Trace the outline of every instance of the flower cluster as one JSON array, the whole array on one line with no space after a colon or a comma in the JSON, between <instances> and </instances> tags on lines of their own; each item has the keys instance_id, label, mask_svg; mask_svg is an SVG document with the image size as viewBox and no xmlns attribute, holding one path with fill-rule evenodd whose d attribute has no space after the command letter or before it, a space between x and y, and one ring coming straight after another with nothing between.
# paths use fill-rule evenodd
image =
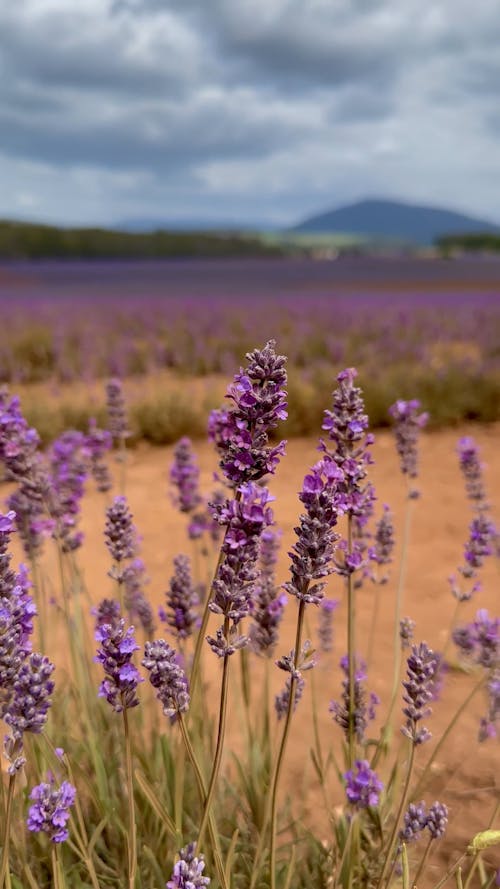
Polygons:
<instances>
[{"instance_id":1,"label":"flower cluster","mask_svg":"<svg viewBox=\"0 0 500 889\"><path fill-rule=\"evenodd\" d=\"M125 496L117 496L106 511L105 539L106 545L115 564L109 574L120 583L124 581L124 567L122 563L134 556L136 545L136 532L133 523L133 519Z\"/></svg>"},{"instance_id":2,"label":"flower cluster","mask_svg":"<svg viewBox=\"0 0 500 889\"><path fill-rule=\"evenodd\" d=\"M448 820L448 810L445 804L436 801L427 809L423 801L417 804L412 803L409 805L404 817L404 825L399 834L400 841L407 844L414 842L419 839L425 829L428 829L432 839L437 839L443 837L445 832Z\"/></svg>"},{"instance_id":3,"label":"flower cluster","mask_svg":"<svg viewBox=\"0 0 500 889\"><path fill-rule=\"evenodd\" d=\"M302 674L311 669L316 665L314 658L314 652L309 641L305 641L295 664L295 650L277 660L276 665L282 670L291 674L286 681L284 689L275 697L275 708L279 720L287 713L290 702L290 697L292 686L292 679L294 682L294 693L293 708L294 712L302 696L305 684Z\"/></svg>"},{"instance_id":4,"label":"flower cluster","mask_svg":"<svg viewBox=\"0 0 500 889\"><path fill-rule=\"evenodd\" d=\"M12 686L12 696L5 717L5 721L11 729L15 738L21 738L26 731L37 734L42 732L47 720L48 711L51 705L50 697L54 688L54 682L50 678L55 668L48 658L38 653L32 653L26 659L21 666Z\"/></svg>"},{"instance_id":5,"label":"flower cluster","mask_svg":"<svg viewBox=\"0 0 500 889\"><path fill-rule=\"evenodd\" d=\"M179 657L173 648L164 640L161 639L153 642L146 642L144 657L140 663L148 670L151 684L157 691L157 696L163 707L163 713L169 717L188 711L190 701L188 681L179 661Z\"/></svg>"},{"instance_id":6,"label":"flower cluster","mask_svg":"<svg viewBox=\"0 0 500 889\"><path fill-rule=\"evenodd\" d=\"M368 701L363 684L367 678L366 665L362 660L355 664L354 683L354 704L353 708L354 734L359 743L364 742L365 732L369 722L375 718L375 708L380 702L378 696L374 693L370 693ZM349 738L350 697L348 656L344 655L340 661L340 665L345 677L342 681L342 702L331 702L329 709L333 716L334 720L342 729L346 738Z\"/></svg>"},{"instance_id":7,"label":"flower cluster","mask_svg":"<svg viewBox=\"0 0 500 889\"><path fill-rule=\"evenodd\" d=\"M483 478L483 465L480 460L478 447L471 437L464 437L459 440L457 449L459 457L459 467L464 477L467 496L475 508L484 508L486 505L486 495Z\"/></svg>"},{"instance_id":8,"label":"flower cluster","mask_svg":"<svg viewBox=\"0 0 500 889\"><path fill-rule=\"evenodd\" d=\"M107 382L106 387L107 406L109 430L114 442L123 443L130 434L128 427L125 402L123 392L122 381L118 378L112 378Z\"/></svg>"},{"instance_id":9,"label":"flower cluster","mask_svg":"<svg viewBox=\"0 0 500 889\"><path fill-rule=\"evenodd\" d=\"M281 532L273 528L267 528L261 533L259 555L259 573L254 592L254 601L253 622L250 629L250 639L253 650L260 655L271 656L278 640L278 630L287 600L287 596L280 592L275 580L275 569L281 536Z\"/></svg>"},{"instance_id":10,"label":"flower cluster","mask_svg":"<svg viewBox=\"0 0 500 889\"><path fill-rule=\"evenodd\" d=\"M268 504L272 498L266 488L249 482L238 487L238 499L227 501L217 509L215 514L219 522L227 527L221 550L222 560L212 587L212 596L209 607L212 612L223 616L231 624L228 632L218 632L215 637L207 637L212 650L220 657L227 656L248 643L248 637L242 636L238 630L238 624L253 610L253 597L255 584L258 577L257 566L261 533L273 523L273 513Z\"/></svg>"},{"instance_id":11,"label":"flower cluster","mask_svg":"<svg viewBox=\"0 0 500 889\"><path fill-rule=\"evenodd\" d=\"M112 489L112 480L109 469L104 459L105 455L112 447L112 437L110 431L97 428L96 421L92 418L89 424L89 429L85 441L90 463L90 471L96 485L97 490L101 493L105 493Z\"/></svg>"},{"instance_id":12,"label":"flower cluster","mask_svg":"<svg viewBox=\"0 0 500 889\"><path fill-rule=\"evenodd\" d=\"M30 794L30 799L35 803L30 807L27 819L27 828L33 832L45 832L52 843L61 843L67 840L69 836L69 832L67 828L67 823L70 817L70 808L74 804L76 796L76 790L69 782L63 781L60 787L56 787L53 779L48 783L42 783L33 788Z\"/></svg>"},{"instance_id":13,"label":"flower cluster","mask_svg":"<svg viewBox=\"0 0 500 889\"><path fill-rule=\"evenodd\" d=\"M428 705L434 695L434 683L438 662L436 654L423 642L418 646L412 646L412 651L407 660L407 678L402 683L405 691L403 696L406 706L402 709L407 720L402 732L416 745L422 744L431 737L430 732L424 727L419 727L418 723L424 718L431 713L431 709Z\"/></svg>"},{"instance_id":14,"label":"flower cluster","mask_svg":"<svg viewBox=\"0 0 500 889\"><path fill-rule=\"evenodd\" d=\"M110 625L114 627L119 623L121 616L120 604L117 600L104 597L96 607L92 608L91 612L95 619L95 631L106 624Z\"/></svg>"},{"instance_id":15,"label":"flower cluster","mask_svg":"<svg viewBox=\"0 0 500 889\"><path fill-rule=\"evenodd\" d=\"M320 580L333 572L334 549L338 536L333 529L337 523L339 513L336 502L338 480L342 477L342 472L333 460L326 457L315 465L305 477L299 498L304 505L306 511L300 515L299 525L295 530L298 539L291 549L291 581L285 584L285 590L298 599L307 603L318 604L322 600L325 583ZM311 585L312 581L320 581Z\"/></svg>"},{"instance_id":16,"label":"flower cluster","mask_svg":"<svg viewBox=\"0 0 500 889\"><path fill-rule=\"evenodd\" d=\"M131 661L134 651L140 649L134 638L134 627L125 628L125 622L122 617L116 625L104 624L97 628L95 632L96 641L100 642L101 646L97 652L96 659L103 667L106 678L101 683L99 690L99 697L104 697L116 712L120 712L138 705L137 688L138 684L143 681L137 669Z\"/></svg>"},{"instance_id":17,"label":"flower cluster","mask_svg":"<svg viewBox=\"0 0 500 889\"><path fill-rule=\"evenodd\" d=\"M192 446L191 440L187 437L182 437L174 449L174 461L170 470L170 481L177 490L175 501L181 512L192 513L200 503L202 499L199 490L199 469Z\"/></svg>"},{"instance_id":18,"label":"flower cluster","mask_svg":"<svg viewBox=\"0 0 500 889\"><path fill-rule=\"evenodd\" d=\"M210 416L209 427L209 437L214 443L220 455L220 467L230 487L237 488L248 481L255 481L270 473L274 472L285 449L286 442L282 441L277 446L269 447L269 434L287 415L285 358L275 353L275 340L270 340L261 351L256 349L246 354L248 366L235 375L234 381L228 388L227 397L234 405L228 410L213 411Z\"/></svg>"},{"instance_id":19,"label":"flower cluster","mask_svg":"<svg viewBox=\"0 0 500 889\"><path fill-rule=\"evenodd\" d=\"M174 573L170 580L169 589L166 595L166 609L160 609L159 613L160 617L172 630L179 641L190 637L200 622L197 609L199 598L192 579L190 560L186 555L179 555L174 558Z\"/></svg>"},{"instance_id":20,"label":"flower cluster","mask_svg":"<svg viewBox=\"0 0 500 889\"><path fill-rule=\"evenodd\" d=\"M377 523L374 536L374 544L370 552L370 559L378 566L388 566L393 560L393 553L395 544L393 518L389 506L384 503L382 515ZM381 585L388 583L389 576L387 572L377 576L372 575L372 580Z\"/></svg>"},{"instance_id":21,"label":"flower cluster","mask_svg":"<svg viewBox=\"0 0 500 889\"><path fill-rule=\"evenodd\" d=\"M346 783L346 794L349 801L356 809L360 810L369 807L376 807L379 802L380 794L383 789L383 785L376 774L370 767L368 761L364 760L356 760L354 768L346 772L343 776Z\"/></svg>"},{"instance_id":22,"label":"flower cluster","mask_svg":"<svg viewBox=\"0 0 500 889\"><path fill-rule=\"evenodd\" d=\"M172 877L166 884L166 889L202 889L210 884L210 878L202 875L205 867L204 855L195 856L196 844L191 843L180 851L180 857L178 862L174 866Z\"/></svg>"},{"instance_id":23,"label":"flower cluster","mask_svg":"<svg viewBox=\"0 0 500 889\"><path fill-rule=\"evenodd\" d=\"M400 458L402 474L407 476L410 483L418 477L418 444L420 431L428 423L428 413L419 413L420 403L417 399L406 401L400 399L389 408L389 413L394 420L395 426L396 449ZM419 495L419 490L410 484L409 497L416 499Z\"/></svg>"},{"instance_id":24,"label":"flower cluster","mask_svg":"<svg viewBox=\"0 0 500 889\"><path fill-rule=\"evenodd\" d=\"M457 627L453 633L453 640L467 661L486 670L487 680L486 686L488 698L488 708L486 716L482 717L480 724L479 741L500 735L500 618L490 618L487 610L481 609L477 613L474 621L466 625Z\"/></svg>"},{"instance_id":25,"label":"flower cluster","mask_svg":"<svg viewBox=\"0 0 500 889\"><path fill-rule=\"evenodd\" d=\"M80 505L84 492L84 484L88 473L89 453L86 446L86 437L80 432L71 430L64 433L52 443L49 453L50 481L50 513L53 524L53 536L60 541L63 552L70 552L80 547L83 539L83 533L76 530L80 509Z\"/></svg>"}]
</instances>

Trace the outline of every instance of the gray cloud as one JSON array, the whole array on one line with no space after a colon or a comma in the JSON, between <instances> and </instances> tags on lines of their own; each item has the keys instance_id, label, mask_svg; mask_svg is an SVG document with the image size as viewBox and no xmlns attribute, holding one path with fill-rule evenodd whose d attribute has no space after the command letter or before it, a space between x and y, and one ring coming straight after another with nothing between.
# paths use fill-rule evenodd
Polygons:
<instances>
[{"instance_id":1,"label":"gray cloud","mask_svg":"<svg viewBox=\"0 0 500 889\"><path fill-rule=\"evenodd\" d=\"M471 16L465 0L438 0L427 8L418 0L210 0L87 0L83 5L64 0L26 0L21 4L0 5L0 152L5 160L0 175L0 215L23 215L30 208L40 216L73 221L102 221L137 215L181 217L185 214L237 219L286 221L309 211L368 194L383 194L448 203L479 213L494 214L496 204L490 178L500 176L500 154L497 149L500 16L497 0L480 0Z\"/></svg>"}]
</instances>

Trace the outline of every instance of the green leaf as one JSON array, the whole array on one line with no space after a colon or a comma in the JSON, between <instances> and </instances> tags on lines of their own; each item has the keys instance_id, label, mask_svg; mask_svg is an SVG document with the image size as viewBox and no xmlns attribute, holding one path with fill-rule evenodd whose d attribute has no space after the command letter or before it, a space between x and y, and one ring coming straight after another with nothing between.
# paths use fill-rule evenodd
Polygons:
<instances>
[{"instance_id":1,"label":"green leaf","mask_svg":"<svg viewBox=\"0 0 500 889\"><path fill-rule=\"evenodd\" d=\"M406 844L402 843L401 853L402 865L402 881L403 889L410 889L410 883L409 864L408 860Z\"/></svg>"},{"instance_id":2,"label":"green leaf","mask_svg":"<svg viewBox=\"0 0 500 889\"><path fill-rule=\"evenodd\" d=\"M500 830L492 830L490 829L476 834L468 848L468 851L472 853L476 853L491 846L500 844Z\"/></svg>"}]
</instances>

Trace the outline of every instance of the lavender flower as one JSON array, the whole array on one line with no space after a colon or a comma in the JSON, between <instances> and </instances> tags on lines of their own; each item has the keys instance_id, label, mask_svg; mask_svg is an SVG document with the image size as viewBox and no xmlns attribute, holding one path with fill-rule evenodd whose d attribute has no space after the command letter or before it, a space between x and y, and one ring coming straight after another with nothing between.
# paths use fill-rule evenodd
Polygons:
<instances>
[{"instance_id":1,"label":"lavender flower","mask_svg":"<svg viewBox=\"0 0 500 889\"><path fill-rule=\"evenodd\" d=\"M10 597L0 597L0 719L9 708L12 696L15 692L14 683L31 648L30 636L33 630L33 617L36 613L36 609L30 595L20 586L15 586L10 593Z\"/></svg>"},{"instance_id":2,"label":"lavender flower","mask_svg":"<svg viewBox=\"0 0 500 889\"><path fill-rule=\"evenodd\" d=\"M370 558L379 566L384 566L390 564L393 560L393 552L395 544L393 518L388 505L384 503L382 515L378 522L376 527L374 545L370 553ZM387 583L389 576L387 572L376 578L376 582L382 585Z\"/></svg>"},{"instance_id":3,"label":"lavender flower","mask_svg":"<svg viewBox=\"0 0 500 889\"><path fill-rule=\"evenodd\" d=\"M199 603L199 599L192 579L190 561L186 555L178 555L174 560L174 575L170 578L169 590L166 597L167 610L160 609L160 618L170 626L177 639L182 640L190 637L200 622L196 609Z\"/></svg>"},{"instance_id":4,"label":"lavender flower","mask_svg":"<svg viewBox=\"0 0 500 889\"><path fill-rule=\"evenodd\" d=\"M468 625L457 627L453 633L453 640L466 660L486 670L487 680L488 709L486 716L481 718L479 732L479 740L484 741L500 734L500 618L490 618L488 613L484 608L477 612L475 620Z\"/></svg>"},{"instance_id":5,"label":"lavender flower","mask_svg":"<svg viewBox=\"0 0 500 889\"><path fill-rule=\"evenodd\" d=\"M319 605L319 622L318 635L321 650L326 653L333 650L334 635L333 622L333 615L339 604L338 600L323 598Z\"/></svg>"},{"instance_id":6,"label":"lavender flower","mask_svg":"<svg viewBox=\"0 0 500 889\"><path fill-rule=\"evenodd\" d=\"M262 350L254 350L246 355L248 363L246 369L235 375L233 384L229 386L226 397L234 403L230 409L212 412L209 423L209 437L214 443L220 455L220 466L230 486L236 489L243 483L260 479L265 475L274 472L284 451L286 442L282 441L277 446L269 447L269 434L287 415L285 357L276 355L274 340L270 340Z\"/></svg>"},{"instance_id":7,"label":"lavender flower","mask_svg":"<svg viewBox=\"0 0 500 889\"><path fill-rule=\"evenodd\" d=\"M114 627L119 623L121 617L120 606L119 602L116 600L104 598L91 612L95 618L95 629L96 631L106 624L110 625Z\"/></svg>"},{"instance_id":8,"label":"lavender flower","mask_svg":"<svg viewBox=\"0 0 500 889\"><path fill-rule=\"evenodd\" d=\"M467 496L476 509L486 507L486 496L483 479L483 465L480 460L478 447L471 437L464 437L459 440L458 446L459 462L460 469L464 477Z\"/></svg>"},{"instance_id":9,"label":"lavender flower","mask_svg":"<svg viewBox=\"0 0 500 889\"><path fill-rule=\"evenodd\" d=\"M307 603L318 604L323 597L324 583L320 582L310 586L312 581L317 581L333 572L334 545L338 538L333 529L337 523L338 509L336 504L337 484L343 473L330 458L326 457L314 466L309 474L305 476L302 489L299 498L307 511L300 516L299 525L295 530L298 539L290 552L292 580L284 585L285 590L298 599Z\"/></svg>"},{"instance_id":10,"label":"lavender flower","mask_svg":"<svg viewBox=\"0 0 500 889\"><path fill-rule=\"evenodd\" d=\"M137 669L131 662L132 655L139 647L134 638L134 627L125 628L125 622L123 618L115 625L106 624L96 628L95 639L102 644L97 653L96 660L102 664L106 678L101 683L99 690L99 697L105 697L116 712L120 712L138 705L137 688L138 684L143 681Z\"/></svg>"},{"instance_id":11,"label":"lavender flower","mask_svg":"<svg viewBox=\"0 0 500 889\"><path fill-rule=\"evenodd\" d=\"M400 638L402 650L409 647L414 635L415 621L408 617L404 617L404 618L400 620Z\"/></svg>"},{"instance_id":12,"label":"lavender flower","mask_svg":"<svg viewBox=\"0 0 500 889\"><path fill-rule=\"evenodd\" d=\"M181 512L192 513L201 502L201 496L199 492L199 468L192 447L191 440L187 437L182 437L174 449L174 460L170 472L170 480L178 492L175 501Z\"/></svg>"},{"instance_id":13,"label":"lavender flower","mask_svg":"<svg viewBox=\"0 0 500 889\"><path fill-rule=\"evenodd\" d=\"M111 378L106 385L107 406L109 427L109 431L112 437L115 442L123 443L130 434L127 420L125 402L121 380L117 378Z\"/></svg>"},{"instance_id":14,"label":"lavender flower","mask_svg":"<svg viewBox=\"0 0 500 889\"><path fill-rule=\"evenodd\" d=\"M104 459L105 455L112 447L112 437L110 431L98 429L95 419L91 418L89 425L89 431L85 439L86 448L89 455L91 474L96 484L98 492L105 493L112 488L112 480L109 469Z\"/></svg>"},{"instance_id":15,"label":"lavender flower","mask_svg":"<svg viewBox=\"0 0 500 889\"><path fill-rule=\"evenodd\" d=\"M154 633L155 627L155 623L153 610L144 592L143 587L147 580L145 577L145 566L142 559L136 558L125 568L123 573L124 593L124 607L128 611L131 620L137 619L146 634L150 636Z\"/></svg>"},{"instance_id":16,"label":"lavender flower","mask_svg":"<svg viewBox=\"0 0 500 889\"><path fill-rule=\"evenodd\" d=\"M486 716L482 717L480 721L480 727L478 737L479 741L482 742L490 738L500 737L500 668L492 671L487 684L488 706L488 710Z\"/></svg>"},{"instance_id":17,"label":"lavender flower","mask_svg":"<svg viewBox=\"0 0 500 889\"><path fill-rule=\"evenodd\" d=\"M441 838L445 833L448 821L448 810L446 805L438 802L435 802L429 809L426 821L426 826L430 833L432 838L435 839Z\"/></svg>"},{"instance_id":18,"label":"lavender flower","mask_svg":"<svg viewBox=\"0 0 500 889\"><path fill-rule=\"evenodd\" d=\"M428 413L418 413L421 403L415 399L408 401L398 400L389 408L389 412L395 423L396 448L401 462L401 470L403 475L407 475L410 482L418 477L418 442L420 430L428 423ZM418 490L410 485L409 498L416 498L420 495Z\"/></svg>"},{"instance_id":19,"label":"lavender flower","mask_svg":"<svg viewBox=\"0 0 500 889\"><path fill-rule=\"evenodd\" d=\"M437 667L437 659L435 654L424 641L418 646L412 646L412 652L407 660L407 679L402 683L405 690L403 698L407 706L403 708L403 712L407 719L406 724L401 731L416 745L423 743L431 737L430 732L424 727L418 727L418 723L432 712L428 704L433 698L433 683Z\"/></svg>"},{"instance_id":20,"label":"lavender flower","mask_svg":"<svg viewBox=\"0 0 500 889\"><path fill-rule=\"evenodd\" d=\"M174 866L172 877L166 884L166 889L202 889L210 884L210 878L203 876L205 865L204 856L195 857L196 843L191 843L179 851L180 859Z\"/></svg>"},{"instance_id":21,"label":"lavender flower","mask_svg":"<svg viewBox=\"0 0 500 889\"><path fill-rule=\"evenodd\" d=\"M38 653L32 653L26 659L21 666L12 687L12 696L4 719L12 730L14 738L19 738L26 732L41 733L46 723L48 711L51 705L50 697L54 688L54 683L50 678L55 668L48 658Z\"/></svg>"},{"instance_id":22,"label":"lavender flower","mask_svg":"<svg viewBox=\"0 0 500 889\"><path fill-rule=\"evenodd\" d=\"M169 717L186 712L189 707L190 700L188 682L185 674L179 662L179 657L165 640L161 639L153 642L145 642L145 655L141 663L150 673L150 682L157 691L157 697L162 704L164 714Z\"/></svg>"},{"instance_id":23,"label":"lavender flower","mask_svg":"<svg viewBox=\"0 0 500 889\"><path fill-rule=\"evenodd\" d=\"M291 690L291 678L288 678L283 689L275 698L275 708L278 720L279 721L286 716L289 706ZM294 701L293 706L293 712L295 712L298 704L302 697L305 686L305 681L300 674L295 681Z\"/></svg>"},{"instance_id":24,"label":"lavender flower","mask_svg":"<svg viewBox=\"0 0 500 889\"><path fill-rule=\"evenodd\" d=\"M404 827L399 831L399 840L407 844L415 841L419 839L427 824L427 812L425 803L423 801L417 804L410 803L404 817Z\"/></svg>"},{"instance_id":25,"label":"lavender flower","mask_svg":"<svg viewBox=\"0 0 500 889\"><path fill-rule=\"evenodd\" d=\"M364 742L365 732L369 722L375 718L375 708L380 702L377 694L371 693L367 702L366 693L363 684L367 677L366 670L366 664L361 660L355 664L354 689L354 705L353 709L354 733L359 743ZM331 702L329 709L333 716L334 720L342 729L347 740L349 736L350 703L349 670L348 658L346 654L340 661L340 665L345 677L342 681L342 703Z\"/></svg>"},{"instance_id":26,"label":"lavender flower","mask_svg":"<svg viewBox=\"0 0 500 889\"><path fill-rule=\"evenodd\" d=\"M123 561L133 557L136 543L136 534L127 500L124 496L117 496L106 511L105 542L115 564L109 574L120 583L124 581L124 570L121 565Z\"/></svg>"},{"instance_id":27,"label":"lavender flower","mask_svg":"<svg viewBox=\"0 0 500 889\"><path fill-rule=\"evenodd\" d=\"M255 586L254 597L255 608L253 614L253 622L250 629L250 639L253 650L260 655L271 656L278 639L278 628L282 618L287 599L285 595L279 593L275 577L275 569L281 536L281 532L272 528L268 528L263 531L260 539L259 562L260 572Z\"/></svg>"},{"instance_id":28,"label":"lavender flower","mask_svg":"<svg viewBox=\"0 0 500 889\"><path fill-rule=\"evenodd\" d=\"M70 835L66 825L70 817L70 808L74 804L76 796L76 790L69 782L63 781L60 787L56 787L53 779L48 783L42 783L33 788L29 797L34 803L29 810L27 821L27 827L31 832L45 832L53 843L61 843L67 840Z\"/></svg>"},{"instance_id":29,"label":"lavender flower","mask_svg":"<svg viewBox=\"0 0 500 889\"><path fill-rule=\"evenodd\" d=\"M376 807L379 802L379 795L383 789L383 785L374 771L370 769L368 761L364 760L356 760L354 769L347 771L343 776L346 783L346 794L349 801L355 808L359 810L369 807Z\"/></svg>"},{"instance_id":30,"label":"lavender flower","mask_svg":"<svg viewBox=\"0 0 500 889\"><path fill-rule=\"evenodd\" d=\"M54 525L53 536L60 540L63 552L72 552L82 544L83 534L76 529L87 471L89 454L86 448L86 440L81 432L69 430L54 441L49 452L50 472L50 512Z\"/></svg>"},{"instance_id":31,"label":"lavender flower","mask_svg":"<svg viewBox=\"0 0 500 889\"><path fill-rule=\"evenodd\" d=\"M208 608L214 613L221 615L231 622L228 634L224 632L225 644L219 633L216 637L206 637L212 649L219 656L227 656L248 643L248 637L239 635L238 624L253 610L253 596L257 573L256 565L259 553L259 544L260 536L264 529L273 523L273 514L268 504L271 498L267 489L250 482L239 487L238 492L241 499L228 501L214 513L221 524L225 524L227 528L221 550L223 558L212 587L212 597Z\"/></svg>"}]
</instances>

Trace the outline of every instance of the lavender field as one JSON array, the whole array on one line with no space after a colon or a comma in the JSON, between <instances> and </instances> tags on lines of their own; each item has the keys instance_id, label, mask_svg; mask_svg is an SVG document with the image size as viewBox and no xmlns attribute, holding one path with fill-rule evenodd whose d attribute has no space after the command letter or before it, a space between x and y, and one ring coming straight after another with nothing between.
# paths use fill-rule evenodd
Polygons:
<instances>
[{"instance_id":1,"label":"lavender field","mask_svg":"<svg viewBox=\"0 0 500 889\"><path fill-rule=\"evenodd\" d=\"M0 380L21 385L28 416L38 423L44 438L68 425L86 428L89 416L103 411L101 379L114 375L130 380L133 435L163 444L183 434L203 435L206 411L219 403L224 379L254 342L265 341L271 332L289 358L289 380L293 396L288 435L307 434L316 428L331 387L331 365L356 365L364 377L366 403L374 426L387 424L386 405L398 397L418 396L431 412L434 426L468 420L495 421L500 415L500 262L493 260L405 260L345 259L336 262L295 260L249 261L176 261L159 263L13 263L0 268ZM181 379L188 395L176 413L176 426L155 421L165 410L172 414L171 399ZM38 410L41 385L45 404L45 421ZM68 386L77 381L80 392Z\"/></svg>"}]
</instances>

